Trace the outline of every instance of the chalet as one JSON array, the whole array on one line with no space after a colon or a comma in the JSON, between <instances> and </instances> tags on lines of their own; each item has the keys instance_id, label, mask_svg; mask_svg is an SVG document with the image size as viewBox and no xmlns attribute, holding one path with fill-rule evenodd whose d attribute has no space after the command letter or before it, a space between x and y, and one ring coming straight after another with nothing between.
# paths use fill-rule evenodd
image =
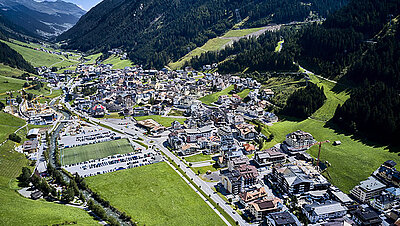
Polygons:
<instances>
[{"instance_id":1,"label":"chalet","mask_svg":"<svg viewBox=\"0 0 400 226\"><path fill-rule=\"evenodd\" d=\"M363 205L353 211L351 211L352 218L356 225L381 225L382 223L382 221L378 214L373 208L366 206Z\"/></svg>"},{"instance_id":2,"label":"chalet","mask_svg":"<svg viewBox=\"0 0 400 226\"><path fill-rule=\"evenodd\" d=\"M238 137L243 140L254 140L257 136L257 131L255 130L255 126L251 124L243 123L245 124L242 124L236 125L236 127L239 133L238 132Z\"/></svg>"},{"instance_id":3,"label":"chalet","mask_svg":"<svg viewBox=\"0 0 400 226\"><path fill-rule=\"evenodd\" d=\"M249 203L254 202L254 201L263 199L263 198L268 196L268 194L265 189L266 188L262 187L255 190L246 192L243 192L239 194L239 201L243 206L247 207Z\"/></svg>"},{"instance_id":4,"label":"chalet","mask_svg":"<svg viewBox=\"0 0 400 226\"><path fill-rule=\"evenodd\" d=\"M261 221L270 213L281 211L283 205L280 199L275 197L267 197L263 199L255 201L249 204L248 209L249 211L256 221Z\"/></svg>"}]
</instances>

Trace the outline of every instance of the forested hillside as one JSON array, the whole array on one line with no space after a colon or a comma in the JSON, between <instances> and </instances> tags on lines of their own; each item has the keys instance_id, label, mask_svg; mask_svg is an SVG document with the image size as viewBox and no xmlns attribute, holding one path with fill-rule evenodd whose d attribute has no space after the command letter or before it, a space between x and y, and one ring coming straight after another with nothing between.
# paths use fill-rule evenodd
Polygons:
<instances>
[{"instance_id":1,"label":"forested hillside","mask_svg":"<svg viewBox=\"0 0 400 226\"><path fill-rule=\"evenodd\" d=\"M357 83L362 85L353 91L349 100L337 108L333 121L345 129L351 132L358 132L376 141L382 141L394 143L400 135L400 96L399 92L400 88L400 44L399 16L390 25L386 27L380 37L377 38L377 43L368 47L364 54L360 56L350 68L345 76L349 79Z\"/></svg>"},{"instance_id":2,"label":"forested hillside","mask_svg":"<svg viewBox=\"0 0 400 226\"><path fill-rule=\"evenodd\" d=\"M298 0L265 0L249 1L243 5L243 1L233 0L207 0L203 1L185 0L180 1L164 0L152 0L148 1L140 0L131 1L125 0L105 0L84 15L74 27L60 36L57 40L66 42L65 48L77 49L82 51L97 50L105 51L111 48L122 47L128 51L130 59L134 62L149 67L161 68L168 63L177 60L191 50L202 45L208 40L221 35L230 29L237 23L243 20L242 27L262 26L271 23L281 23L304 19L309 16L311 12L325 16L343 6L347 1L313 0L308 5Z\"/></svg>"},{"instance_id":3,"label":"forested hillside","mask_svg":"<svg viewBox=\"0 0 400 226\"><path fill-rule=\"evenodd\" d=\"M35 70L31 64L26 61L25 60L21 55L14 50L12 49L6 44L0 41L0 63L2 63L10 66L16 68L23 70L28 72L35 73Z\"/></svg>"}]
</instances>

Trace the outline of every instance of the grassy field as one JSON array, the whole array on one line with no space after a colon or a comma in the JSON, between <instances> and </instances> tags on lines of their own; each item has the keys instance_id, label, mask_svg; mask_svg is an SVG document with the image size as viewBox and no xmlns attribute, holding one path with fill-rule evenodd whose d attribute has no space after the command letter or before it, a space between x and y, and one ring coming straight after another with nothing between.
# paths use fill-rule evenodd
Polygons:
<instances>
[{"instance_id":1,"label":"grassy field","mask_svg":"<svg viewBox=\"0 0 400 226\"><path fill-rule=\"evenodd\" d=\"M139 225L224 225L224 223L216 214L174 171L170 166L163 162L146 166L90 177L86 179L89 186L107 200L114 206L132 216L135 221L139 222Z\"/></svg>"},{"instance_id":2,"label":"grassy field","mask_svg":"<svg viewBox=\"0 0 400 226\"><path fill-rule=\"evenodd\" d=\"M168 116L183 116L184 112L184 111L172 109L168 114Z\"/></svg>"},{"instance_id":3,"label":"grassy field","mask_svg":"<svg viewBox=\"0 0 400 226\"><path fill-rule=\"evenodd\" d=\"M249 89L244 89L244 90L236 94L239 95L243 100L246 96L247 97L251 90Z\"/></svg>"},{"instance_id":4,"label":"grassy field","mask_svg":"<svg viewBox=\"0 0 400 226\"><path fill-rule=\"evenodd\" d=\"M199 154L187 157L185 157L185 160L188 162L198 162L203 161L212 160L212 159L211 155L205 155L201 153Z\"/></svg>"},{"instance_id":5,"label":"grassy field","mask_svg":"<svg viewBox=\"0 0 400 226\"><path fill-rule=\"evenodd\" d=\"M24 198L18 194L16 190L19 189L16 177L21 173L22 167L29 165L29 162L23 154L16 152L12 150L15 144L11 141L7 141L4 145L0 146L0 225L44 225L61 224L67 222L75 222L80 225L98 225L97 221L93 220L86 212L80 209L39 200L36 201ZM0 116L0 129L1 133L0 138L0 143L5 140L5 135L7 132L12 132L19 126L24 124L23 120L21 120L7 114L1 113Z\"/></svg>"},{"instance_id":6,"label":"grassy field","mask_svg":"<svg viewBox=\"0 0 400 226\"><path fill-rule=\"evenodd\" d=\"M247 35L248 35L255 32L260 30L264 28L261 27L259 28L242 29L238 30L231 30L224 34L222 37L228 38L233 37L241 37Z\"/></svg>"},{"instance_id":7,"label":"grassy field","mask_svg":"<svg viewBox=\"0 0 400 226\"><path fill-rule=\"evenodd\" d=\"M230 91L232 91L234 88L234 86L232 85L227 88L219 92L216 92L203 97L198 100L202 101L204 104L211 105L209 104L213 103L218 100L219 97L223 95L228 95Z\"/></svg>"},{"instance_id":8,"label":"grassy field","mask_svg":"<svg viewBox=\"0 0 400 226\"><path fill-rule=\"evenodd\" d=\"M117 112L114 112L107 114L103 117L106 118L121 119L125 118L123 117L125 116L121 115Z\"/></svg>"},{"instance_id":9,"label":"grassy field","mask_svg":"<svg viewBox=\"0 0 400 226\"><path fill-rule=\"evenodd\" d=\"M62 150L62 165L67 165L75 163L87 161L91 159L98 159L117 154L122 154L129 153L134 151L132 147L127 139L120 139L122 140L117 140L99 143L68 148Z\"/></svg>"},{"instance_id":10,"label":"grassy field","mask_svg":"<svg viewBox=\"0 0 400 226\"><path fill-rule=\"evenodd\" d=\"M159 123L165 127L170 127L172 123L172 122L177 121L183 124L186 119L184 118L177 118L167 117L163 117L159 115L150 115L148 116L142 116L136 117L134 118L138 121L140 121L148 119L152 119Z\"/></svg>"},{"instance_id":11,"label":"grassy field","mask_svg":"<svg viewBox=\"0 0 400 226\"><path fill-rule=\"evenodd\" d=\"M23 56L26 61L30 62L33 66L37 67L42 66L53 66L57 67L68 66L75 64L79 63L78 62L69 60L67 59L63 56L52 54L41 51L36 50L12 43L10 42L4 41L2 41L8 45Z\"/></svg>"},{"instance_id":12,"label":"grassy field","mask_svg":"<svg viewBox=\"0 0 400 226\"><path fill-rule=\"evenodd\" d=\"M208 40L204 45L193 50L177 61L169 64L168 66L173 70L181 68L185 63L191 59L196 56L200 56L203 53L210 51L215 51L219 50L226 44L231 41L228 39L215 38Z\"/></svg>"},{"instance_id":13,"label":"grassy field","mask_svg":"<svg viewBox=\"0 0 400 226\"><path fill-rule=\"evenodd\" d=\"M276 48L275 47L275 52L280 52L282 48L284 41L285 40L282 40L278 42Z\"/></svg>"},{"instance_id":14,"label":"grassy field","mask_svg":"<svg viewBox=\"0 0 400 226\"><path fill-rule=\"evenodd\" d=\"M94 64L96 63L96 59L102 55L102 53L96 53L98 54L93 54L85 57L83 57L89 61L86 61L85 64Z\"/></svg>"},{"instance_id":15,"label":"grassy field","mask_svg":"<svg viewBox=\"0 0 400 226\"><path fill-rule=\"evenodd\" d=\"M204 174L209 170L212 172L217 171L216 167L215 169L211 164L210 166L196 167L192 167L190 168L194 171L193 172L197 173Z\"/></svg>"},{"instance_id":16,"label":"grassy field","mask_svg":"<svg viewBox=\"0 0 400 226\"><path fill-rule=\"evenodd\" d=\"M120 58L114 55L110 57L102 62L104 64L113 64L113 69L124 69L125 67L129 67L133 66L133 63L129 60L121 60Z\"/></svg>"}]
</instances>

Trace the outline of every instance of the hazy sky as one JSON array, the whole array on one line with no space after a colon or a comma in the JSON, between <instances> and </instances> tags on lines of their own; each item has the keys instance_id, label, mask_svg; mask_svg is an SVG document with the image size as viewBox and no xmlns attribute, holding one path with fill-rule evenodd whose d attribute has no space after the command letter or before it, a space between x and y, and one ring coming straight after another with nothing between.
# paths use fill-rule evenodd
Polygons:
<instances>
[{"instance_id":1,"label":"hazy sky","mask_svg":"<svg viewBox=\"0 0 400 226\"><path fill-rule=\"evenodd\" d=\"M74 3L79 6L83 9L87 11L91 8L93 7L97 4L103 0L65 0L63 1L70 2Z\"/></svg>"}]
</instances>

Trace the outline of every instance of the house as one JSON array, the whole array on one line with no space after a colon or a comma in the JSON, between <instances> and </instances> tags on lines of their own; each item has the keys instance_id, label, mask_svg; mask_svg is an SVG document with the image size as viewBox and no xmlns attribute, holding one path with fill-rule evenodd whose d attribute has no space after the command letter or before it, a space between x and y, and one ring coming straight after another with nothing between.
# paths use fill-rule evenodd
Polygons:
<instances>
[{"instance_id":1,"label":"house","mask_svg":"<svg viewBox=\"0 0 400 226\"><path fill-rule=\"evenodd\" d=\"M291 213L287 211L282 211L284 212L277 212L268 214L266 218L266 224L269 226L301 226L301 224L297 217Z\"/></svg>"},{"instance_id":2,"label":"house","mask_svg":"<svg viewBox=\"0 0 400 226\"><path fill-rule=\"evenodd\" d=\"M251 124L244 123L235 126L239 132L238 137L243 140L254 140L257 136L258 133L257 132L255 129L255 126Z\"/></svg>"},{"instance_id":3,"label":"house","mask_svg":"<svg viewBox=\"0 0 400 226\"><path fill-rule=\"evenodd\" d=\"M359 200L364 203L372 198L379 196L386 187L387 186L375 178L371 176L366 180L365 181L361 181L359 185L355 186L350 192L351 194Z\"/></svg>"},{"instance_id":4,"label":"house","mask_svg":"<svg viewBox=\"0 0 400 226\"><path fill-rule=\"evenodd\" d=\"M395 168L396 164L397 163L391 160L388 160L378 168L378 170L375 176L387 184L396 186L396 187L400 186L400 172Z\"/></svg>"},{"instance_id":5,"label":"house","mask_svg":"<svg viewBox=\"0 0 400 226\"><path fill-rule=\"evenodd\" d=\"M265 189L266 188L262 187L255 190L246 192L243 192L239 194L239 201L243 206L247 207L249 203L250 203L257 200L263 199L263 198L268 196L268 194Z\"/></svg>"},{"instance_id":6,"label":"house","mask_svg":"<svg viewBox=\"0 0 400 226\"><path fill-rule=\"evenodd\" d=\"M249 204L248 209L249 211L256 221L261 221L270 213L276 212L281 210L283 206L280 199L275 197L267 197L263 199L255 201Z\"/></svg>"},{"instance_id":7,"label":"house","mask_svg":"<svg viewBox=\"0 0 400 226\"><path fill-rule=\"evenodd\" d=\"M33 153L37 151L38 149L38 140L34 139L36 140L29 140L24 142L23 146L23 150L24 152Z\"/></svg>"},{"instance_id":8,"label":"house","mask_svg":"<svg viewBox=\"0 0 400 226\"><path fill-rule=\"evenodd\" d=\"M154 120L152 119L145 119L147 120L137 121L137 125L138 125L143 128L150 130L152 132L161 132L165 130L165 127L160 124Z\"/></svg>"},{"instance_id":9,"label":"house","mask_svg":"<svg viewBox=\"0 0 400 226\"><path fill-rule=\"evenodd\" d=\"M286 135L286 138L282 147L283 147L285 151L291 152L295 152L302 151L306 150L315 144L316 142L312 135L309 133L299 130L292 133Z\"/></svg>"},{"instance_id":10,"label":"house","mask_svg":"<svg viewBox=\"0 0 400 226\"><path fill-rule=\"evenodd\" d=\"M272 148L265 150L261 151L257 151L254 156L254 160L257 165L261 167L266 166L273 165L279 163L285 163L286 161L286 154L282 153L283 152L278 151L278 148L272 147Z\"/></svg>"},{"instance_id":11,"label":"house","mask_svg":"<svg viewBox=\"0 0 400 226\"><path fill-rule=\"evenodd\" d=\"M355 204L355 201L352 199L346 194L336 187L332 186L328 191L329 194L332 200L340 202L342 205L346 206L350 206Z\"/></svg>"},{"instance_id":12,"label":"house","mask_svg":"<svg viewBox=\"0 0 400 226\"><path fill-rule=\"evenodd\" d=\"M95 105L95 106L91 108L90 113L93 117L104 117L105 113L105 107L103 105L99 104Z\"/></svg>"},{"instance_id":13,"label":"house","mask_svg":"<svg viewBox=\"0 0 400 226\"><path fill-rule=\"evenodd\" d=\"M387 193L384 193L379 196L371 200L370 205L371 203L371 206L383 212L390 209L397 204L395 197Z\"/></svg>"},{"instance_id":14,"label":"house","mask_svg":"<svg viewBox=\"0 0 400 226\"><path fill-rule=\"evenodd\" d=\"M33 139L38 138L40 134L39 133L39 128L33 128L35 129L30 129L26 137L29 139Z\"/></svg>"},{"instance_id":15,"label":"house","mask_svg":"<svg viewBox=\"0 0 400 226\"><path fill-rule=\"evenodd\" d=\"M194 154L198 152L200 148L197 144L188 143L183 145L179 148L181 149L178 149L177 153L182 156L193 154Z\"/></svg>"},{"instance_id":16,"label":"house","mask_svg":"<svg viewBox=\"0 0 400 226\"><path fill-rule=\"evenodd\" d=\"M304 213L311 223L315 223L329 219L333 219L338 218L345 216L347 212L347 208L343 206L338 202L334 201L328 201L323 203L315 202L311 204L307 204L303 206L302 211Z\"/></svg>"},{"instance_id":17,"label":"house","mask_svg":"<svg viewBox=\"0 0 400 226\"><path fill-rule=\"evenodd\" d=\"M351 211L352 218L354 222L358 225L366 226L366 225L370 226L377 225L381 225L382 221L378 214L373 208L369 207L366 205L362 205L357 209L353 211Z\"/></svg>"}]
</instances>

